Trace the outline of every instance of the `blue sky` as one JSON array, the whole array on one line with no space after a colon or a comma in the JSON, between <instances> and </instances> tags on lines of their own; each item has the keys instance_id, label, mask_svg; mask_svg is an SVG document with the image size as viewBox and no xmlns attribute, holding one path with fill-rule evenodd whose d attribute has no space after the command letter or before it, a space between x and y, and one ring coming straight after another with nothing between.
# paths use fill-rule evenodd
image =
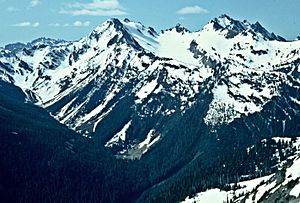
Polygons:
<instances>
[{"instance_id":1,"label":"blue sky","mask_svg":"<svg viewBox=\"0 0 300 203\"><path fill-rule=\"evenodd\" d=\"M85 36L94 28L102 22L111 17L116 17L122 19L126 17L132 20L141 22L145 25L154 27L157 30L166 29L180 23L191 30L198 30L204 26L209 20L222 14L227 14L236 19L242 20L246 19L253 23L258 21L269 30L288 39L293 39L300 35L300 0L192 0L0 0L0 46L16 41L26 42L42 36L70 40L78 39Z\"/></svg>"}]
</instances>

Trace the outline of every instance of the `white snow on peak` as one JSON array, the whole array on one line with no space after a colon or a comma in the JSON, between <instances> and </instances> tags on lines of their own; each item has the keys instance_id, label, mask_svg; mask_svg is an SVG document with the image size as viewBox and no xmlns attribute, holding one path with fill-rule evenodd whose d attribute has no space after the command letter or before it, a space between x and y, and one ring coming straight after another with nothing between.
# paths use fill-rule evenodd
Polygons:
<instances>
[{"instance_id":1,"label":"white snow on peak","mask_svg":"<svg viewBox=\"0 0 300 203\"><path fill-rule=\"evenodd\" d=\"M129 32L140 45L145 49L149 51L155 53L159 46L159 43L157 37L158 37L157 33L149 28L147 28L143 25L140 23L136 23L125 19L122 22L126 27Z\"/></svg>"},{"instance_id":2,"label":"white snow on peak","mask_svg":"<svg viewBox=\"0 0 300 203\"><path fill-rule=\"evenodd\" d=\"M78 41L70 43L63 43L54 47L48 46L34 50L31 56L22 52L17 54L17 58L1 57L1 62L9 63L16 68L15 73L3 72L0 77L8 81L10 75L14 80L16 85L32 91L39 100L38 104L48 107L65 98L70 94L81 90L93 81L99 80L82 103L74 106L75 100L68 102L56 113L56 117L63 123L74 122L71 127L76 128L85 123L91 122L94 130L107 113L111 111L115 104L109 107L107 105L124 86L128 82L135 79L139 80L132 93L137 97L135 102L140 103L144 100L150 99L149 94L167 93L174 98L179 98L181 102L179 109L183 111L193 104L193 98L200 90L206 79L211 78L213 85L212 90L213 98L204 121L209 125L228 123L239 117L260 111L266 103L279 94L278 90L282 81L286 81L286 74L281 74L277 69L299 58L300 48L300 40L291 42L267 41L261 35L256 36L250 32L241 33L232 38L226 38L227 30L215 30L212 23L207 24L202 30L195 32L177 32L175 28L157 34L153 29L132 21L111 19L100 25L88 36ZM109 81L111 77L104 77L105 73L110 70L112 75L121 69L123 76L115 80L116 85L112 87L105 93L106 97L101 101L97 101L95 106L84 112L84 105L88 103L91 96L103 83L101 81ZM136 50L125 43L116 44L107 46L114 36L120 36L124 30L130 35L145 49L147 54ZM52 60L50 53L62 53L57 59L60 63L54 69L48 69L41 64ZM149 75L159 77L156 72L160 72L166 69L167 75L164 82L159 85L158 79L149 80ZM220 26L226 26L231 25L231 20L226 15L218 19ZM33 71L25 70L19 67L19 59L25 61ZM225 72L220 73L218 80L225 79L226 83L218 81L214 76L223 67ZM259 83L260 89L255 89L255 85L243 81L250 80ZM221 63L220 67L212 67L205 62ZM168 115L174 113L175 109L169 109L162 113ZM243 26L250 26L249 22L242 22ZM112 23L116 23L122 30L118 30ZM154 53L154 57L148 56L149 52ZM293 99L294 102L300 103L297 99ZM255 100L261 101L257 104Z\"/></svg>"},{"instance_id":3,"label":"white snow on peak","mask_svg":"<svg viewBox=\"0 0 300 203\"><path fill-rule=\"evenodd\" d=\"M155 53L157 55L161 57L170 58L177 60L184 63L189 64L199 65L199 61L193 57L193 55L189 50L190 44L197 35L196 33L187 33L183 34L178 32L174 29L166 31L164 33L160 35L158 39L159 43L159 47Z\"/></svg>"},{"instance_id":4,"label":"white snow on peak","mask_svg":"<svg viewBox=\"0 0 300 203\"><path fill-rule=\"evenodd\" d=\"M224 28L231 25L232 21L228 16L224 15L221 16L217 18L214 19L220 24L218 25L220 25Z\"/></svg>"}]
</instances>

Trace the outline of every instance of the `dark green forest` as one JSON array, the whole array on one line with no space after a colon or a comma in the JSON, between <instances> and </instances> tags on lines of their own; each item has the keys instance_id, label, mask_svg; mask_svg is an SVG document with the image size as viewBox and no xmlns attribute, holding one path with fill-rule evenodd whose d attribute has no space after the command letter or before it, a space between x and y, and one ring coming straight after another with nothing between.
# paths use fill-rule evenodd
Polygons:
<instances>
[{"instance_id":1,"label":"dark green forest","mask_svg":"<svg viewBox=\"0 0 300 203\"><path fill-rule=\"evenodd\" d=\"M1 202L145 202L178 202L187 196L209 188L217 187L226 189L228 183L240 181L242 175L251 175L248 177L256 177L272 173L277 169L273 167L279 161L273 155L276 149L280 149L280 159L283 160L295 151L289 143L275 143L270 137L281 134L275 130L281 131L275 122L272 126L266 127L263 118L269 116L280 116L280 105L283 100L279 98L269 104L261 114L242 118L229 125L221 126L214 131L204 124L200 118L205 114L205 105L197 104L184 114L178 114L165 122L163 129L164 137L157 146L144 155L142 159L133 161L117 159L97 143L97 139L91 139L85 138L64 126L52 118L47 111L26 101L22 91L16 87L1 82L0 87L0 194ZM291 113L294 117L286 127L286 132L298 132L294 129L299 129L299 125L296 121L300 119ZM250 151L246 151L247 147L251 147ZM267 139L262 144L261 139ZM253 125L253 129L246 128ZM291 133L290 137L297 137Z\"/></svg>"}]
</instances>

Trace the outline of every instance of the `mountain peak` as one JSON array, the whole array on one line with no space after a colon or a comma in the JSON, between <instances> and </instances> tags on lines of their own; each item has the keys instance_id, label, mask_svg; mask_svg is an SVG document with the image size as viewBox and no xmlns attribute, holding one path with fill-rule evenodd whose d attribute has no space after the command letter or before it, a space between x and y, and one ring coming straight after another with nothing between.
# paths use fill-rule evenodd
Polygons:
<instances>
[{"instance_id":1,"label":"mountain peak","mask_svg":"<svg viewBox=\"0 0 300 203\"><path fill-rule=\"evenodd\" d=\"M178 23L175 25L175 26L168 29L165 31L170 31L174 30L179 33L190 33L191 31L184 27L182 24Z\"/></svg>"},{"instance_id":2,"label":"mountain peak","mask_svg":"<svg viewBox=\"0 0 300 203\"><path fill-rule=\"evenodd\" d=\"M287 40L282 37L273 33L273 32L271 33L258 22L255 23L250 25L251 28L254 32L259 33L265 38L269 40L285 41Z\"/></svg>"},{"instance_id":3,"label":"mountain peak","mask_svg":"<svg viewBox=\"0 0 300 203\"><path fill-rule=\"evenodd\" d=\"M210 22L217 23L224 28L232 24L233 21L235 21L234 19L225 14L223 14L218 17L215 18Z\"/></svg>"},{"instance_id":4,"label":"mountain peak","mask_svg":"<svg viewBox=\"0 0 300 203\"><path fill-rule=\"evenodd\" d=\"M139 22L135 22L127 18L126 18L123 20L121 20L117 18L111 18L109 19L100 25L95 29L96 31L103 30L107 30L112 28L113 27L115 31L119 31L124 32L128 31L128 26L130 27L134 27L137 29L146 29L146 28L143 24Z\"/></svg>"},{"instance_id":5,"label":"mountain peak","mask_svg":"<svg viewBox=\"0 0 300 203\"><path fill-rule=\"evenodd\" d=\"M117 30L119 30L123 28L124 27L121 21L117 18L111 18L109 19L97 26L94 30L94 31L99 32L101 32L103 30L107 30L111 28L112 26Z\"/></svg>"},{"instance_id":6,"label":"mountain peak","mask_svg":"<svg viewBox=\"0 0 300 203\"><path fill-rule=\"evenodd\" d=\"M131 19L126 18L124 18L124 22L128 23L133 21L129 20Z\"/></svg>"},{"instance_id":7,"label":"mountain peak","mask_svg":"<svg viewBox=\"0 0 300 203\"><path fill-rule=\"evenodd\" d=\"M245 28L251 23L249 23L246 21L244 21L242 22L234 19L225 14L222 15L213 19L213 20L209 22L212 23L214 28L217 30L223 30L225 29L233 31L238 33L243 31L247 29Z\"/></svg>"},{"instance_id":8,"label":"mountain peak","mask_svg":"<svg viewBox=\"0 0 300 203\"><path fill-rule=\"evenodd\" d=\"M128 18L124 18L121 22L126 25L127 24L132 24L137 25L141 27L144 27L145 29L145 27L142 23L138 21L139 22L132 20L131 20Z\"/></svg>"},{"instance_id":9,"label":"mountain peak","mask_svg":"<svg viewBox=\"0 0 300 203\"><path fill-rule=\"evenodd\" d=\"M183 32L190 32L190 31L179 23L177 23L175 27L176 31L180 33Z\"/></svg>"},{"instance_id":10,"label":"mountain peak","mask_svg":"<svg viewBox=\"0 0 300 203\"><path fill-rule=\"evenodd\" d=\"M4 48L4 49L8 50L12 52L17 52L24 48L26 45L26 44L19 42L15 43L13 43L5 45Z\"/></svg>"},{"instance_id":11,"label":"mountain peak","mask_svg":"<svg viewBox=\"0 0 300 203\"><path fill-rule=\"evenodd\" d=\"M122 30L124 27L123 23L117 18L112 18L108 20L109 25L113 25L116 30Z\"/></svg>"},{"instance_id":12,"label":"mountain peak","mask_svg":"<svg viewBox=\"0 0 300 203\"><path fill-rule=\"evenodd\" d=\"M119 20L118 18L111 18L106 21L100 25L95 28L89 35L88 38L92 40L93 39L95 39L98 43L98 41L104 33L108 33L105 35L110 36L112 36L112 39L108 42L107 46L109 46L113 44L120 44L125 43L138 50L141 50L142 48L139 44L135 39L133 35L133 34L128 27L128 24L138 24L131 21L127 18L123 20Z\"/></svg>"},{"instance_id":13,"label":"mountain peak","mask_svg":"<svg viewBox=\"0 0 300 203\"><path fill-rule=\"evenodd\" d=\"M218 17L215 18L208 23L213 25L214 30L219 31L227 31L226 36L228 38L232 38L239 34L243 32L249 32L253 34L260 34L263 38L267 40L271 40L286 41L283 37L276 35L273 33L271 33L258 22L252 24L246 20L240 21L232 18L225 14L223 14Z\"/></svg>"}]
</instances>

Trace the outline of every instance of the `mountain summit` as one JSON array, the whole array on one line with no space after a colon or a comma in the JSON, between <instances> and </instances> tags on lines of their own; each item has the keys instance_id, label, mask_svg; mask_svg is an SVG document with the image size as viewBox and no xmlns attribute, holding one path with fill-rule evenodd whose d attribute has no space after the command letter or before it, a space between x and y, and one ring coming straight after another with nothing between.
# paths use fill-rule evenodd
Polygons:
<instances>
[{"instance_id":1,"label":"mountain summit","mask_svg":"<svg viewBox=\"0 0 300 203\"><path fill-rule=\"evenodd\" d=\"M228 38L232 38L241 33L245 35L248 33L257 34L263 37L264 39L269 40L286 41L283 37L276 35L273 33L271 33L267 30L258 22L252 24L245 20L243 21L236 20L232 18L227 15L224 14L214 19L209 23L213 24L214 29L222 31L227 31L226 35Z\"/></svg>"}]
</instances>

